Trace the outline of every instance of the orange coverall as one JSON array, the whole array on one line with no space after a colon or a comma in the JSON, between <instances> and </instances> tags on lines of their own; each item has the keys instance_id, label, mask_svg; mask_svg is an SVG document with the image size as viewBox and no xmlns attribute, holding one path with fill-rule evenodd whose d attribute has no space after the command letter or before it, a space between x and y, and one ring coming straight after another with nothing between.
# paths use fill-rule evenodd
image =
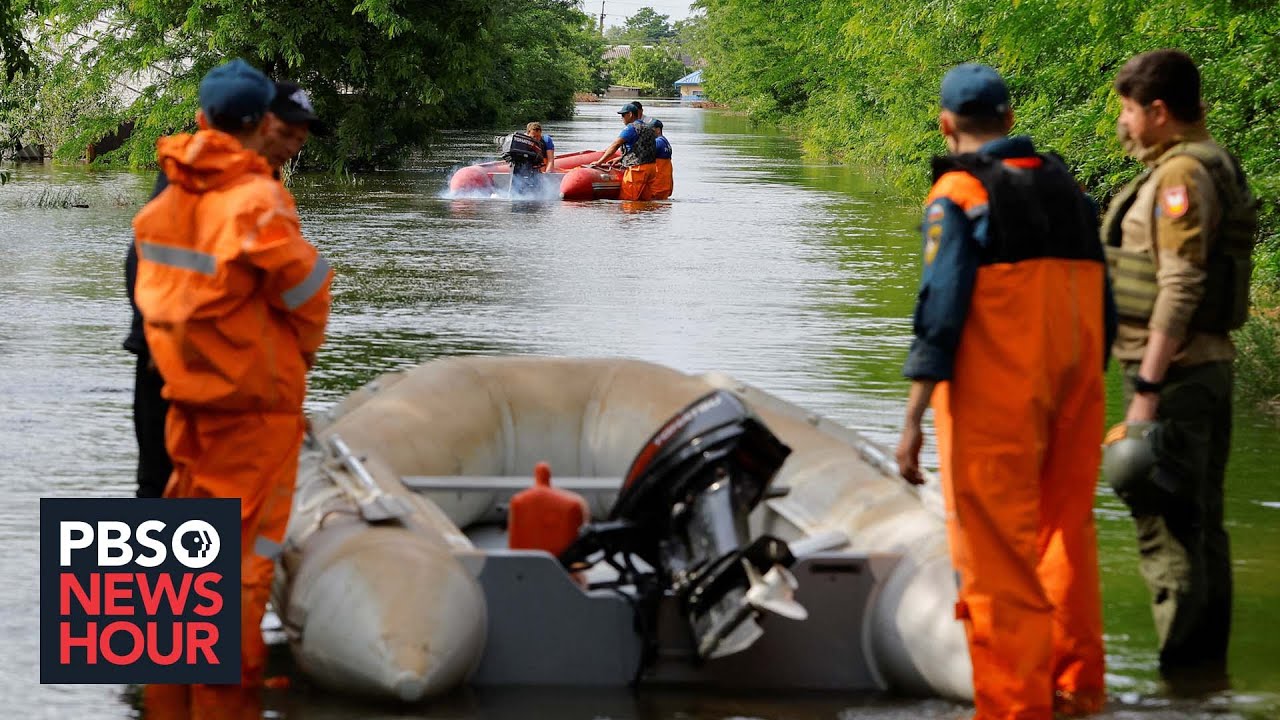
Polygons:
<instances>
[{"instance_id":1,"label":"orange coverall","mask_svg":"<svg viewBox=\"0 0 1280 720\"><path fill-rule=\"evenodd\" d=\"M1063 166L1035 153L1027 138L1006 138L987 145L981 181L961 155L942 162L925 206L925 270L916 315L916 337L905 375L938 380L933 402L951 551L960 583L956 615L965 622L974 675L976 717L980 720L1050 720L1055 710L1073 713L1100 711L1105 699L1101 611L1093 506L1104 420L1103 370L1108 343L1104 321L1108 296L1094 210Z\"/></svg>"},{"instance_id":2,"label":"orange coverall","mask_svg":"<svg viewBox=\"0 0 1280 720\"><path fill-rule=\"evenodd\" d=\"M656 175L656 162L627 167L624 172L621 184L619 199L624 201L649 200L653 199L653 194Z\"/></svg>"},{"instance_id":3,"label":"orange coverall","mask_svg":"<svg viewBox=\"0 0 1280 720\"><path fill-rule=\"evenodd\" d=\"M671 159L663 158L658 158L655 162L655 172L654 179L652 183L652 199L657 200L664 200L670 198L673 191L673 168Z\"/></svg>"},{"instance_id":4,"label":"orange coverall","mask_svg":"<svg viewBox=\"0 0 1280 720\"><path fill-rule=\"evenodd\" d=\"M165 382L163 395L171 404L166 426L166 445L175 467L164 496L241 498L242 623L242 688L261 686L267 653L260 631L276 555L287 526L305 421L302 411L309 360L322 342L329 309L332 272L313 246L302 237L293 200L260 155L243 147L233 136L212 129L160 139L157 157L171 185L141 210L133 222L139 258L136 297L151 354ZM191 690L191 717L219 717L218 710L243 693L235 686L194 686Z\"/></svg>"}]
</instances>

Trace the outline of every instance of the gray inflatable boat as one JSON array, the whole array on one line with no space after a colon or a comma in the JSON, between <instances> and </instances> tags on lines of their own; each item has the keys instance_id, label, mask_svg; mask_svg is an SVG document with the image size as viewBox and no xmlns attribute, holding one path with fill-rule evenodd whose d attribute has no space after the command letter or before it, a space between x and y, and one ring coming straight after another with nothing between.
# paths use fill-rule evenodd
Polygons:
<instances>
[{"instance_id":1,"label":"gray inflatable boat","mask_svg":"<svg viewBox=\"0 0 1280 720\"><path fill-rule=\"evenodd\" d=\"M884 451L854 432L721 374L694 376L636 360L469 356L442 360L378 378L315 418L301 461L296 497L273 597L297 665L316 683L339 692L412 701L443 694L460 685L620 686L646 684L762 689L875 690L971 699L971 672L961 624L954 620L955 587L938 497L901 483ZM508 550L504 519L511 496L529 486L536 462L551 465L554 485L583 495L593 516L569 551Z\"/></svg>"}]
</instances>

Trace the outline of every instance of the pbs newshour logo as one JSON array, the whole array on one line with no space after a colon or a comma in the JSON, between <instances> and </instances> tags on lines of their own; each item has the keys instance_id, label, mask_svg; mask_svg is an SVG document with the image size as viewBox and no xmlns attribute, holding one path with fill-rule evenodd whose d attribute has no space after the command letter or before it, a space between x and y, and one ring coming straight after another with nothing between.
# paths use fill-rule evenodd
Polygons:
<instances>
[{"instance_id":1,"label":"pbs newshour logo","mask_svg":"<svg viewBox=\"0 0 1280 720\"><path fill-rule=\"evenodd\" d=\"M240 681L240 503L238 499L41 499L41 651L41 683L129 683L220 684Z\"/></svg>"}]
</instances>

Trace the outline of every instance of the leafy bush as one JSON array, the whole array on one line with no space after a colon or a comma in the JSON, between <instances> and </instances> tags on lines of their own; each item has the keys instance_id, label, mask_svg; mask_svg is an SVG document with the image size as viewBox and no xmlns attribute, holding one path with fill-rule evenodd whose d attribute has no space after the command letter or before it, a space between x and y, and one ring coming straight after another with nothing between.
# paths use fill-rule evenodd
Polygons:
<instances>
[{"instance_id":1,"label":"leafy bush","mask_svg":"<svg viewBox=\"0 0 1280 720\"><path fill-rule=\"evenodd\" d=\"M939 81L948 68L965 61L987 62L1004 73L1013 95L1018 130L1065 156L1096 196L1105 198L1137 172L1137 164L1125 158L1113 133L1119 106L1110 84L1124 60L1139 52L1161 47L1181 47L1201 64L1210 131L1241 159L1264 208L1263 224L1271 247L1280 241L1280 145L1275 139L1280 110L1280 3L1243 0L1028 0L997 4L984 0L887 0L877 3L849 3L842 0L698 0L707 15L698 35L699 49L709 63L703 74L709 95L765 119L791 123L804 137L808 150L883 166L900 186L919 192L927 182L928 156L945 150L936 128Z\"/></svg>"},{"instance_id":2,"label":"leafy bush","mask_svg":"<svg viewBox=\"0 0 1280 720\"><path fill-rule=\"evenodd\" d=\"M1244 327L1234 334L1238 352L1235 366L1237 379L1236 385L1246 399L1265 403L1280 411L1280 298L1274 290L1260 290L1255 293L1256 309Z\"/></svg>"}]
</instances>

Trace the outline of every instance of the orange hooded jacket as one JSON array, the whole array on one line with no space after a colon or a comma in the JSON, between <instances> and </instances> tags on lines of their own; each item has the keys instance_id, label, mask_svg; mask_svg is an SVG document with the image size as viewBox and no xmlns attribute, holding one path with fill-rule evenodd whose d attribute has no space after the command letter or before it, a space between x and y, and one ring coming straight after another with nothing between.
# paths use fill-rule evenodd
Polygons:
<instances>
[{"instance_id":1,"label":"orange hooded jacket","mask_svg":"<svg viewBox=\"0 0 1280 720\"><path fill-rule=\"evenodd\" d=\"M154 359L165 382L163 396L172 402L228 411L300 412L305 393L306 355L315 352L322 342L329 310L332 273L324 259L302 236L292 196L272 176L267 161L228 134L204 129L196 134L165 137L158 142L158 160L171 185L138 213L133 222L139 259L135 299L144 318L144 331Z\"/></svg>"}]
</instances>

